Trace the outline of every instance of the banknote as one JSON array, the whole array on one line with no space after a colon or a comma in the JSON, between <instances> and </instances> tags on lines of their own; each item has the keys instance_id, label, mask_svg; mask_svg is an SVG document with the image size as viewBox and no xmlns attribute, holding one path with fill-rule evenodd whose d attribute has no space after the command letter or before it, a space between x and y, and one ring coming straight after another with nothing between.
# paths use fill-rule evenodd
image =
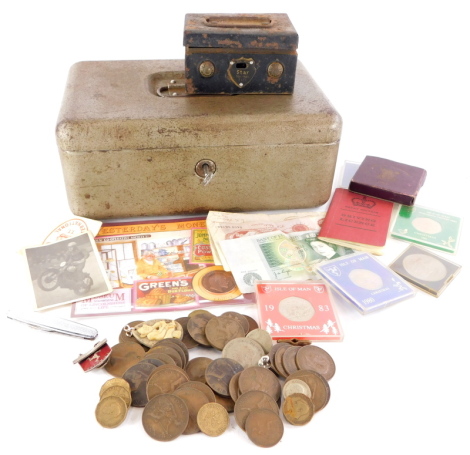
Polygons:
<instances>
[{"instance_id":1,"label":"banknote","mask_svg":"<svg viewBox=\"0 0 470 455\"><path fill-rule=\"evenodd\" d=\"M288 235L278 230L276 231L220 241L220 248L230 267L238 287L242 293L250 293L255 291L254 284L256 280L289 280L302 281L314 278L296 244L290 240Z\"/></svg>"},{"instance_id":2,"label":"banknote","mask_svg":"<svg viewBox=\"0 0 470 455\"><path fill-rule=\"evenodd\" d=\"M214 257L214 261L216 265L222 265L226 271L231 271L230 267L220 247L221 240L236 239L276 231L280 231L286 234L313 230L314 231L319 230L321 223L327 212L315 212L311 211L268 214L259 213L255 214L209 211L206 221Z\"/></svg>"}]
</instances>

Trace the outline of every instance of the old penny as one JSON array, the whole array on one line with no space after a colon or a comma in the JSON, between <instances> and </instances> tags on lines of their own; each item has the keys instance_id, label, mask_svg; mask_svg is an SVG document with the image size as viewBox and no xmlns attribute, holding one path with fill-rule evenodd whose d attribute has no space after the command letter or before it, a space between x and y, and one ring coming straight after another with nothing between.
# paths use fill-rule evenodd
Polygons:
<instances>
[{"instance_id":1,"label":"old penny","mask_svg":"<svg viewBox=\"0 0 470 455\"><path fill-rule=\"evenodd\" d=\"M200 429L203 433L209 436L215 437L219 436L225 432L229 425L229 416L227 410L221 405L217 403L205 403L199 410L197 417L197 422Z\"/></svg>"},{"instance_id":2,"label":"old penny","mask_svg":"<svg viewBox=\"0 0 470 455\"><path fill-rule=\"evenodd\" d=\"M282 408L283 414L286 420L293 425L298 425L296 426L304 425L309 422L313 418L314 412L314 405L309 397L301 393L295 393L288 396L285 400Z\"/></svg>"},{"instance_id":3,"label":"old penny","mask_svg":"<svg viewBox=\"0 0 470 455\"><path fill-rule=\"evenodd\" d=\"M183 329L183 337L181 341L185 345L187 349L191 349L196 347L200 344L192 338L189 333L187 329L187 324L189 320L189 317L182 317L175 320L179 322Z\"/></svg>"},{"instance_id":4,"label":"old penny","mask_svg":"<svg viewBox=\"0 0 470 455\"><path fill-rule=\"evenodd\" d=\"M274 363L276 371L278 372L281 377L285 378L290 375L286 372L286 371L283 365L283 361L282 361L284 353L292 346L287 343L279 343L279 347L276 351L274 355Z\"/></svg>"},{"instance_id":5,"label":"old penny","mask_svg":"<svg viewBox=\"0 0 470 455\"><path fill-rule=\"evenodd\" d=\"M245 336L245 332L242 326L236 319L222 316L211 318L207 323L205 329L205 335L210 344L215 348L221 351L228 342L236 338L240 338Z\"/></svg>"},{"instance_id":6,"label":"old penny","mask_svg":"<svg viewBox=\"0 0 470 455\"><path fill-rule=\"evenodd\" d=\"M209 320L215 317L214 315L205 313L199 313L189 318L187 325L187 329L191 337L197 342L202 345L211 347L210 343L207 339L205 332L205 328Z\"/></svg>"},{"instance_id":7,"label":"old penny","mask_svg":"<svg viewBox=\"0 0 470 455\"><path fill-rule=\"evenodd\" d=\"M183 369L174 365L162 365L155 370L148 380L147 385L147 395L149 400L160 394L171 393L179 387L183 383L189 381L189 377Z\"/></svg>"},{"instance_id":8,"label":"old penny","mask_svg":"<svg viewBox=\"0 0 470 455\"><path fill-rule=\"evenodd\" d=\"M184 435L192 434L196 433L200 431L199 427L197 423L197 415L201 407L205 404L210 403L207 397L202 391L192 388L184 387L180 387L173 392L173 395L180 397L186 404L188 408L189 416L188 422L187 426L183 432Z\"/></svg>"},{"instance_id":9,"label":"old penny","mask_svg":"<svg viewBox=\"0 0 470 455\"><path fill-rule=\"evenodd\" d=\"M205 372L208 365L212 362L213 358L203 357L195 357L189 361L185 368L185 370L189 377L191 381L198 381L206 384Z\"/></svg>"},{"instance_id":10,"label":"old penny","mask_svg":"<svg viewBox=\"0 0 470 455\"><path fill-rule=\"evenodd\" d=\"M281 440L284 431L284 427L281 419L277 413L266 409L254 409L247 417L245 424L245 429L248 436L251 441L258 446L266 448L274 446Z\"/></svg>"},{"instance_id":11,"label":"old penny","mask_svg":"<svg viewBox=\"0 0 470 455\"><path fill-rule=\"evenodd\" d=\"M118 426L125 420L127 413L128 408L127 408L126 404L122 398L115 396L109 396L104 398L100 401L96 407L95 411L95 415L96 419L100 425L106 428L114 428Z\"/></svg>"},{"instance_id":12,"label":"old penny","mask_svg":"<svg viewBox=\"0 0 470 455\"><path fill-rule=\"evenodd\" d=\"M240 313L233 311L229 311L222 314L221 317L228 317L237 320L237 322L239 322L243 329L245 336L250 330L250 324L248 320L247 316L243 315Z\"/></svg>"},{"instance_id":13,"label":"old penny","mask_svg":"<svg viewBox=\"0 0 470 455\"><path fill-rule=\"evenodd\" d=\"M171 394L162 394L156 396L147 403L142 415L142 421L145 431L154 439L161 441L170 441L175 439L183 433L187 426L189 419L189 412L186 404L181 398Z\"/></svg>"},{"instance_id":14,"label":"old penny","mask_svg":"<svg viewBox=\"0 0 470 455\"><path fill-rule=\"evenodd\" d=\"M299 349L296 356L296 362L300 370L301 369L317 371L328 381L335 375L335 364L331 356L324 350L318 346L308 345L309 346L304 346Z\"/></svg>"},{"instance_id":15,"label":"old penny","mask_svg":"<svg viewBox=\"0 0 470 455\"><path fill-rule=\"evenodd\" d=\"M229 396L229 384L232 377L237 373L243 370L243 366L235 360L227 358L219 358L214 360L207 366L205 374L206 382L215 392L223 396Z\"/></svg>"},{"instance_id":16,"label":"old penny","mask_svg":"<svg viewBox=\"0 0 470 455\"><path fill-rule=\"evenodd\" d=\"M129 384L131 389L131 396L132 400L131 405L135 407L144 407L148 401L146 389L149 378L154 371L162 367L157 367L149 363L139 363L132 366L124 372L123 377Z\"/></svg>"},{"instance_id":17,"label":"old penny","mask_svg":"<svg viewBox=\"0 0 470 455\"><path fill-rule=\"evenodd\" d=\"M306 383L309 387L311 391L312 399L314 406L315 412L317 412L324 408L328 404L330 397L330 388L327 380L319 373L315 371L311 370L300 370L286 377L286 383L292 379L300 379Z\"/></svg>"},{"instance_id":18,"label":"old penny","mask_svg":"<svg viewBox=\"0 0 470 455\"><path fill-rule=\"evenodd\" d=\"M119 343L112 347L111 354L108 361L104 367L107 372L113 376L117 377L121 377L128 368L138 363L144 357L146 352L140 344L128 341L129 342Z\"/></svg>"},{"instance_id":19,"label":"old penny","mask_svg":"<svg viewBox=\"0 0 470 455\"><path fill-rule=\"evenodd\" d=\"M179 385L178 389L181 388L191 388L196 389L200 391L205 394L209 402L216 402L215 394L214 393L212 389L206 384L202 382L196 381L189 381Z\"/></svg>"},{"instance_id":20,"label":"old penny","mask_svg":"<svg viewBox=\"0 0 470 455\"><path fill-rule=\"evenodd\" d=\"M267 394L261 391L249 391L239 396L234 407L235 419L240 428L245 429L245 423L248 415L255 409L266 409L274 412L278 415L279 409L277 404L273 398Z\"/></svg>"},{"instance_id":21,"label":"old penny","mask_svg":"<svg viewBox=\"0 0 470 455\"><path fill-rule=\"evenodd\" d=\"M254 366L246 369L241 372L238 381L239 389L241 394L254 390L258 390L266 393L272 397L276 401L280 398L281 392L281 386L279 381L275 374L268 369L258 366Z\"/></svg>"},{"instance_id":22,"label":"old penny","mask_svg":"<svg viewBox=\"0 0 470 455\"><path fill-rule=\"evenodd\" d=\"M296 357L297 353L301 347L299 346L290 346L284 353L282 357L282 365L287 374L289 375L299 370L299 368L297 365L296 361Z\"/></svg>"}]
</instances>

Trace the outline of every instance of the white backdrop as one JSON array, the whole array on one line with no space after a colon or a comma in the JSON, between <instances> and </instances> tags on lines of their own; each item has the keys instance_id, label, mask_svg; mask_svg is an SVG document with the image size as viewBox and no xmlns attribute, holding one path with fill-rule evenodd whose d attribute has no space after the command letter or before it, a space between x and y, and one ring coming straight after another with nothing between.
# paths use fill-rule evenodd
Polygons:
<instances>
[{"instance_id":1,"label":"white backdrop","mask_svg":"<svg viewBox=\"0 0 470 455\"><path fill-rule=\"evenodd\" d=\"M185 13L287 12L300 35L299 57L343 117L344 124L338 166L346 160L361 161L365 155L376 155L424 168L429 172L418 199L419 204L465 217L468 211L468 131L470 102L468 52L470 37L466 1L400 1L387 2L337 0L302 2L234 2L79 1L44 1L15 1L1 7L1 61L3 165L2 170L2 232L5 252L2 257L3 309L30 309L33 301L19 249L41 240L68 210L54 132L68 71L73 62L88 60L166 59L183 57L182 33ZM331 382L331 402L305 427L285 426L284 438L269 452L355 454L468 453L469 359L468 229L464 229L458 255L445 257L464 266L459 276L438 299L420 292L415 298L366 317L344 303L338 307L345 336L342 343L320 344L336 360L337 372ZM141 410L132 408L125 423L115 430L103 430L93 418L100 386L110 377L103 371L85 373L71 361L92 346L92 342L34 330L4 317L2 377L4 427L1 445L27 452L47 449L49 454L108 453L148 453L152 450L191 451L197 448L208 453L220 453L230 447L248 454L258 450L232 420L229 430L218 439L200 435L184 436L166 445L148 438L141 425ZM115 344L122 325L136 318L128 315L86 319L82 321L99 329L99 337ZM382 261L389 263L407 244L391 240ZM55 316L69 317L69 306L50 311ZM238 310L255 316L255 307L243 307ZM235 307L213 309L216 315Z\"/></svg>"}]
</instances>

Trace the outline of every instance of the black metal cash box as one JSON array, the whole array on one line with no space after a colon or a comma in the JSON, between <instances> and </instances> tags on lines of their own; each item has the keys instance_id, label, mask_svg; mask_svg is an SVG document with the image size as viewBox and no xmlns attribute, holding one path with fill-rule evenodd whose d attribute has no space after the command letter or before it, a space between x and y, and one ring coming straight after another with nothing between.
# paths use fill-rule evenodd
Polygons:
<instances>
[{"instance_id":1,"label":"black metal cash box","mask_svg":"<svg viewBox=\"0 0 470 455\"><path fill-rule=\"evenodd\" d=\"M186 92L192 94L293 94L297 59L298 34L286 14L266 14L260 15L238 14L234 15L226 14L211 15L197 14L186 14L184 32Z\"/></svg>"}]
</instances>

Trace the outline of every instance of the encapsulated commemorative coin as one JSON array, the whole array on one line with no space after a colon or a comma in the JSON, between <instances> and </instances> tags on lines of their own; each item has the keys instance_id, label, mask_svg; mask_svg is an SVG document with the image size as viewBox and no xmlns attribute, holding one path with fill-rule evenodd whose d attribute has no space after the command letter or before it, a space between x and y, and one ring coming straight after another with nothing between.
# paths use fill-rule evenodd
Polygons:
<instances>
[{"instance_id":1,"label":"encapsulated commemorative coin","mask_svg":"<svg viewBox=\"0 0 470 455\"><path fill-rule=\"evenodd\" d=\"M192 283L195 292L200 296L208 300L215 301L221 301L230 300L240 296L241 292L238 288L233 277L232 273L225 271L222 266L214 266L210 267L207 267L198 272L194 277Z\"/></svg>"}]
</instances>

